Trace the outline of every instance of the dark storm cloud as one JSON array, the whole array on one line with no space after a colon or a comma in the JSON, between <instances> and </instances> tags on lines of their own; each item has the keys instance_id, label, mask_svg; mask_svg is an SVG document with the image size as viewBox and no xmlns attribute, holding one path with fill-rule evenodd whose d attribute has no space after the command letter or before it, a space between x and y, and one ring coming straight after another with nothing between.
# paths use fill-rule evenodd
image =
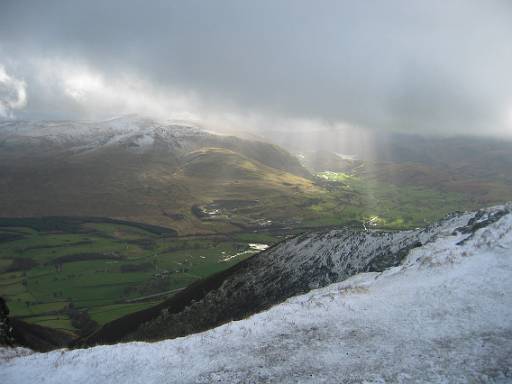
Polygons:
<instances>
[{"instance_id":1,"label":"dark storm cloud","mask_svg":"<svg viewBox=\"0 0 512 384\"><path fill-rule=\"evenodd\" d=\"M79 115L94 107L76 91L58 95L59 86L41 82L38 66L32 60L56 60L69 68L78 64L102 74L102 82L107 84L121 73L137 74L146 81L148 90L166 93L193 92L201 102L195 106L233 112L315 119L332 122L340 121L373 128L416 130L421 132L504 133L511 130L512 98L512 6L508 0L338 1L84 1L41 1L1 0L0 5L0 62L15 75L26 81L28 96L27 114L50 110L57 105L64 114Z\"/></svg>"}]
</instances>

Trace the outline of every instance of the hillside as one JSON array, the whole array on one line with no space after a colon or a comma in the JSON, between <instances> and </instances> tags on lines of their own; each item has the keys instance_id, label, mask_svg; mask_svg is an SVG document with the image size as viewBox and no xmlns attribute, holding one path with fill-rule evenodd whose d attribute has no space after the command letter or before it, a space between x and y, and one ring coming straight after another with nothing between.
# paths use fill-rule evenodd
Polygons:
<instances>
[{"instance_id":1,"label":"hillside","mask_svg":"<svg viewBox=\"0 0 512 384\"><path fill-rule=\"evenodd\" d=\"M320 189L313 184L311 175L292 155L272 144L244 140L231 136L219 136L194 127L158 122L136 116L129 116L102 122L33 122L13 121L0 123L0 209L2 217L63 216L91 216L116 218L170 227L181 233L204 233L234 231L239 223L249 226L259 226L250 216L242 215L214 224L200 220L191 212L193 206L211 203L215 200L259 200L250 213L280 222L295 216L297 209L292 205L299 205L311 195L319 193Z\"/></svg>"},{"instance_id":2,"label":"hillside","mask_svg":"<svg viewBox=\"0 0 512 384\"><path fill-rule=\"evenodd\" d=\"M455 215L421 230L394 232L353 230L349 228L301 235L283 242L242 262L227 270L197 282L157 306L128 315L105 325L98 332L78 342L89 345L137 340L158 340L183 336L205 330L232 320L239 320L283 301L290 297L343 280L360 272L373 271L380 272L387 268L398 265L410 250L428 243L439 236L456 230L470 232L479 227L474 223L480 220L486 226L510 212L510 206L500 209Z\"/></svg>"},{"instance_id":3,"label":"hillside","mask_svg":"<svg viewBox=\"0 0 512 384\"><path fill-rule=\"evenodd\" d=\"M346 158L356 159L376 163L389 163L402 164L406 163L419 164L438 170L443 169L467 178L490 180L501 179L510 185L512 181L512 138L500 138L469 136L439 136L409 132L403 133L372 130L366 131L345 131L327 127L320 130L297 130L291 138L288 130L271 129L261 136L265 140L277 143L293 153L300 153L308 155L310 165L316 166L320 165L321 170L329 170L323 167L332 158L332 154L341 154Z\"/></svg>"},{"instance_id":4,"label":"hillside","mask_svg":"<svg viewBox=\"0 0 512 384\"><path fill-rule=\"evenodd\" d=\"M459 150L455 143L454 155L458 160L450 164L428 160L419 164L420 158L395 157L390 161L377 151L375 161L344 159L332 152L303 153L305 168L295 156L273 144L212 133L196 127L174 122L161 122L137 116L126 116L101 122L61 121L4 121L0 123L0 217L20 217L68 216L79 217L104 217L166 227L176 231L180 235L225 233L256 230L323 227L351 224L360 225L377 217L379 226L387 228L414 228L436 221L451 211L476 208L481 206L500 203L512 199L512 186L509 181L510 169L506 164L507 144L496 147L485 142L472 142L472 150ZM317 174L325 171L340 172L357 178L356 183L326 181ZM427 153L437 142L418 140L418 151ZM496 172L490 172L487 163L492 157ZM331 143L343 146L339 139ZM445 146L443 152L450 152L450 148Z\"/></svg>"},{"instance_id":5,"label":"hillside","mask_svg":"<svg viewBox=\"0 0 512 384\"><path fill-rule=\"evenodd\" d=\"M272 130L263 135L266 139L279 144L293 153L298 154L303 164L314 173L327 171L342 172L360 177L367 183L376 183L393 184L400 187L421 187L458 195L467 201L466 209L499 203L512 199L512 140L482 137L462 136L444 137L418 134L376 131L356 132L325 128L319 131L296 131L291 139L287 131Z\"/></svg>"},{"instance_id":6,"label":"hillside","mask_svg":"<svg viewBox=\"0 0 512 384\"><path fill-rule=\"evenodd\" d=\"M326 151L320 152L316 151L302 153L302 163L314 173L329 172L341 173L359 178L367 185L378 184L389 184L405 188L413 187L430 189L448 194L457 194L461 200L466 200L468 204L475 207L507 201L512 198L512 167L509 167L509 160L512 156L512 144L508 148L504 145L507 150L493 152L486 145L475 142L473 152L467 151L458 154L458 158L452 162L434 161L430 158L412 157L397 158L382 156L383 160L372 157L368 159L350 158L331 152ZM444 151L457 153L457 148L445 146ZM432 150L436 150L435 143L432 143ZM427 148L422 148L425 152L429 153ZM441 160L443 155L438 155Z\"/></svg>"},{"instance_id":7,"label":"hillside","mask_svg":"<svg viewBox=\"0 0 512 384\"><path fill-rule=\"evenodd\" d=\"M510 273L512 262L509 251L512 246L512 206L508 205L470 213L454 215L437 225L416 234L423 244L409 251L400 265L380 271L357 274L345 280L291 299L266 311L240 321L231 322L212 330L183 338L155 343L130 343L68 351L57 351L45 354L32 354L25 350L4 350L0 374L2 381L14 383L33 382L42 377L53 383L73 381L79 383L99 380L106 383L124 381L145 383L168 381L177 381L182 383L235 382L309 383L343 381L347 383L374 382L384 383L409 382L507 382L511 380L512 332L510 321L512 310ZM330 234L315 234L298 248L306 252L309 246L320 247L319 243L329 243ZM290 242L298 246L297 239Z\"/></svg>"}]
</instances>

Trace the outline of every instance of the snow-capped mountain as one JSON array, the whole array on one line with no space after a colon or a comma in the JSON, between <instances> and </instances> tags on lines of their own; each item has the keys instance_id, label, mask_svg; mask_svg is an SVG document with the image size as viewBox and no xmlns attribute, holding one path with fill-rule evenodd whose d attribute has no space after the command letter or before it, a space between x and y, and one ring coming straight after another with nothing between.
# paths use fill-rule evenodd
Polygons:
<instances>
[{"instance_id":1,"label":"snow-capped mountain","mask_svg":"<svg viewBox=\"0 0 512 384\"><path fill-rule=\"evenodd\" d=\"M268 143L246 140L233 136L218 135L181 122L161 122L136 116L127 116L101 122L58 121L9 121L0 123L0 217L35 216L89 216L118 218L171 227L185 232L210 231L190 211L195 204L207 204L230 195L232 199L266 198L282 200L285 206L287 200L307 199L305 195L296 194L295 184L306 184L314 189L311 175L294 156L279 147ZM186 216L186 220L172 220L166 213L171 212Z\"/></svg>"},{"instance_id":2,"label":"snow-capped mountain","mask_svg":"<svg viewBox=\"0 0 512 384\"><path fill-rule=\"evenodd\" d=\"M159 121L137 115L129 115L97 122L89 121L20 121L16 120L0 121L0 158L7 161L11 158L31 158L36 157L70 159L77 161L108 155L113 153L142 154L165 156L164 161L170 156L175 162L192 152L204 148L220 148L235 152L268 166L287 171L303 176L309 176L309 174L292 155L277 146L263 142L245 140L234 136L227 136L214 133L181 121Z\"/></svg>"},{"instance_id":3,"label":"snow-capped mountain","mask_svg":"<svg viewBox=\"0 0 512 384\"><path fill-rule=\"evenodd\" d=\"M177 141L182 141L192 137L209 136L207 132L190 124L177 124L173 122L162 122L136 115L128 115L99 122L77 121L10 121L0 122L0 142L4 148L13 145L33 142L49 147L53 150L59 149L71 152L80 152L93 150L106 146L126 146L132 149L149 150L157 139L163 142L176 146Z\"/></svg>"},{"instance_id":4,"label":"snow-capped mountain","mask_svg":"<svg viewBox=\"0 0 512 384\"><path fill-rule=\"evenodd\" d=\"M355 236L354 243L378 253L379 247L371 244L384 242L386 253L401 249L407 236L413 236L423 244L408 250L401 264L381 271L360 273L342 281L290 299L266 311L240 321L230 322L210 331L181 338L153 343L130 343L68 351L62 350L44 354L31 354L25 350L4 351L0 374L1 382L22 383L45 381L54 383L119 382L144 383L162 382L201 383L219 382L228 383L316 383L320 382L337 383L462 383L473 382L504 383L512 381L512 299L510 293L512 289L512 204L454 216L422 231L404 233L389 243L384 235ZM341 238L330 232L294 239L263 254L278 256L279 252L290 251L288 263L293 263L293 255L299 253L319 256L314 261L328 260L327 249L338 242L338 249L332 254L344 254L343 244L351 243L351 237ZM305 266L306 256L294 266ZM336 260L328 267L335 270ZM363 251L355 259L362 260ZM322 242L332 245L320 246Z\"/></svg>"}]
</instances>

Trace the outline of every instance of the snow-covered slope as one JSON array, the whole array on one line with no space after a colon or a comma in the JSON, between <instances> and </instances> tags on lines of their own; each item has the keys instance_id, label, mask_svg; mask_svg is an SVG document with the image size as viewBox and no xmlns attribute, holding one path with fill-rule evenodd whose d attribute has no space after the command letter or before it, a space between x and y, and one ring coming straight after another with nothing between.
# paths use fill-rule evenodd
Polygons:
<instances>
[{"instance_id":1,"label":"snow-covered slope","mask_svg":"<svg viewBox=\"0 0 512 384\"><path fill-rule=\"evenodd\" d=\"M107 146L120 145L128 146L136 150L152 148L152 144L157 140L172 144L179 140L199 136L210 136L206 132L190 125L184 125L171 122L159 122L152 119L141 117L137 115L129 115L98 122L76 121L10 121L0 122L0 141L3 147L18 145L37 144L49 147L54 151L58 149L75 152L80 152L93 150Z\"/></svg>"},{"instance_id":2,"label":"snow-covered slope","mask_svg":"<svg viewBox=\"0 0 512 384\"><path fill-rule=\"evenodd\" d=\"M346 280L291 299L266 311L241 321L233 322L203 333L156 343L133 343L15 357L5 351L0 371L0 381L12 383L50 382L55 383L207 383L318 382L337 383L429 383L512 382L512 214L510 205L452 217L444 222L442 231L426 238L422 246L412 249L401 265L383 271L358 274Z\"/></svg>"},{"instance_id":3,"label":"snow-covered slope","mask_svg":"<svg viewBox=\"0 0 512 384\"><path fill-rule=\"evenodd\" d=\"M221 148L233 151L270 167L309 177L310 175L291 154L276 146L268 143L244 140L234 136L226 136L213 133L183 121L160 121L136 115L127 115L103 121L0 121L0 158L3 162L14 159L55 158L78 161L82 161L104 155L110 155L121 152L129 155L138 154L155 155L159 158L183 159L187 154L202 148Z\"/></svg>"},{"instance_id":4,"label":"snow-covered slope","mask_svg":"<svg viewBox=\"0 0 512 384\"><path fill-rule=\"evenodd\" d=\"M399 264L411 248L420 246L436 236L451 232L456 228L465 226L475 216L475 212L454 215L422 230L385 232L381 231L363 231L351 228L309 233L290 239L238 264L229 270L192 285L155 307L115 320L105 326L82 342L86 345L93 345L126 341L159 340L184 336L209 329L231 320L238 320L268 308L289 298L345 279L359 272L378 271Z\"/></svg>"}]
</instances>

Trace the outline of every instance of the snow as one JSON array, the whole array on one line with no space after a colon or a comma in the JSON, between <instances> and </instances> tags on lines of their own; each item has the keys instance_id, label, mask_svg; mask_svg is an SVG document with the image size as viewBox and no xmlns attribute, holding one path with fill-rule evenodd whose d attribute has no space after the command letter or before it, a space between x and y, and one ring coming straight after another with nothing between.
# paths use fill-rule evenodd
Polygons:
<instances>
[{"instance_id":1,"label":"snow","mask_svg":"<svg viewBox=\"0 0 512 384\"><path fill-rule=\"evenodd\" d=\"M170 121L162 122L136 115L127 115L99 122L85 121L20 121L16 120L0 122L0 139L9 143L29 142L35 140L42 141L54 149L63 148L77 152L94 150L105 146L122 145L132 145L140 149L133 149L138 152L151 147L156 138L172 143L174 139L207 134L205 132L191 125L179 125Z\"/></svg>"},{"instance_id":2,"label":"snow","mask_svg":"<svg viewBox=\"0 0 512 384\"><path fill-rule=\"evenodd\" d=\"M229 255L224 257L219 261L223 262L227 262L237 257L248 254L253 254L258 252L263 251L269 248L269 245L265 244L255 243L248 243L249 249L244 251L238 252L232 255ZM222 252L223 255L225 255L225 252Z\"/></svg>"},{"instance_id":3,"label":"snow","mask_svg":"<svg viewBox=\"0 0 512 384\"><path fill-rule=\"evenodd\" d=\"M229 323L209 331L177 339L153 343L130 343L79 350L63 350L4 359L0 367L0 383L116 383L120 382L137 383L341 383L504 383L512 381L512 215L508 213L495 222L470 234L456 229L476 215L470 214L456 216L442 224L444 230L430 237L427 230L417 235L425 238L424 245L411 250L402 264L379 273L360 273L344 281L292 298L281 304L244 320Z\"/></svg>"},{"instance_id":4,"label":"snow","mask_svg":"<svg viewBox=\"0 0 512 384\"><path fill-rule=\"evenodd\" d=\"M269 246L268 244L256 243L248 243L249 247L253 250L259 251L263 251L269 248Z\"/></svg>"}]
</instances>

